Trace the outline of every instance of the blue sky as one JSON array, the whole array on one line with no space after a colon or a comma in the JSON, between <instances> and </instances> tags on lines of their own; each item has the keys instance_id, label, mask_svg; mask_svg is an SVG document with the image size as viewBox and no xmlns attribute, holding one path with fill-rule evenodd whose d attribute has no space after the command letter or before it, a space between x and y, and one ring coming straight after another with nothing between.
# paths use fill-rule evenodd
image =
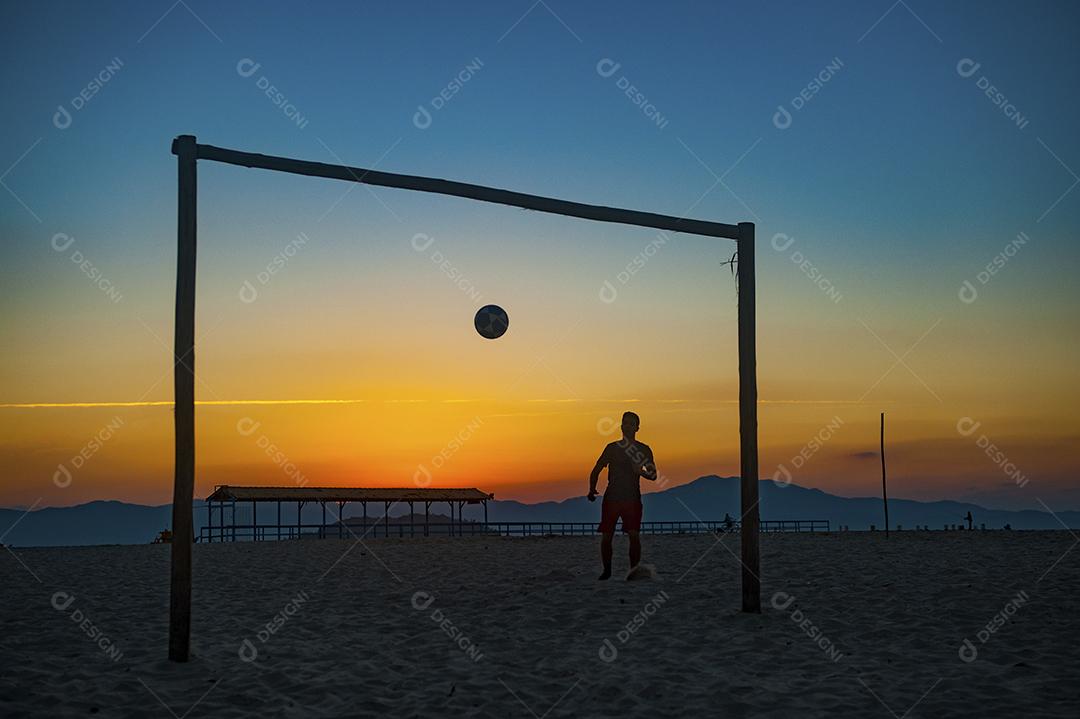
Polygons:
<instances>
[{"instance_id":1,"label":"blue sky","mask_svg":"<svg viewBox=\"0 0 1080 719\"><path fill-rule=\"evenodd\" d=\"M305 11L292 4L179 4L159 3L44 3L8 8L3 87L10 102L3 147L5 168L41 139L3 181L43 220L41 226L6 192L5 231L75 230L103 237L103 255L131 245L117 230L118 200L124 197L124 228L156 229L172 178L167 142L177 133L197 133L203 142L333 161L331 152L352 163L450 177L680 214L753 146L730 175L693 209L702 216L730 221L761 218L762 229L788 232L837 272L851 268L891 267L919 286L930 278L907 268L934 255L934 267L963 273L990 233L1030 227L1075 179L1055 158L1076 167L1077 139L1070 131L1076 111L1075 12L1067 2L1032 17L1010 3L933 4L834 3L821 6L796 3L730 4L487 4L329 3ZM1076 256L1066 235L1077 218L1075 202L1065 201L1039 224L1046 256ZM422 132L411 124L411 117L475 57L484 65ZM50 118L116 57L124 66L61 132ZM770 119L836 57L844 65L782 132ZM1020 131L975 86L984 73L1031 122ZM299 131L255 86L257 77L266 76L309 122ZM615 85L625 76L668 121L661 131ZM981 63L980 74L964 80L955 69L964 57ZM247 177L235 172L222 179L222 192L239 193ZM244 57L262 63L258 75L244 79L235 70ZM595 69L605 57L622 64L616 75L605 79ZM1051 273L1069 263L1049 262Z\"/></svg>"}]
</instances>

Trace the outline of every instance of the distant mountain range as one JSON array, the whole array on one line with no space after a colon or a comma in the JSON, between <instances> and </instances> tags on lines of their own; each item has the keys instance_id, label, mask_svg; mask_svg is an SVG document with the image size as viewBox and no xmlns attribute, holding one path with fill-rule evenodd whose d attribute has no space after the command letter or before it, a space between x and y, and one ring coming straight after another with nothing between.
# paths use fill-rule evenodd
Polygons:
<instances>
[{"instance_id":1,"label":"distant mountain range","mask_svg":"<svg viewBox=\"0 0 1080 719\"><path fill-rule=\"evenodd\" d=\"M96 501L71 507L32 510L0 509L0 541L11 546L69 546L103 544L139 544L148 542L171 523L171 505L149 506L113 501ZM767 520L796 519L829 519L834 530L844 525L856 531L883 526L881 498L849 498L795 485L782 486L768 479L760 482L760 518ZM889 499L890 523L911 530L917 525L929 525L932 530L959 524L970 510L976 524L998 529L1010 524L1012 529L1045 529L1080 528L1080 511L1057 512L990 510L974 504L951 501L924 502L902 499ZM683 485L644 496L645 520L721 520L726 513L739 518L739 478L707 476ZM581 496L562 501L529 504L513 501L494 501L489 504L489 521L516 522L525 521L598 522L600 506ZM207 511L203 501L195 502L196 532L207 523ZM304 511L304 523L320 521L321 511L318 505L308 505ZM236 506L237 522L250 522L250 507ZM283 505L283 522L296 521L295 506ZM483 516L477 507L468 507L465 512L465 520L480 520ZM359 515L360 507L347 506L346 519ZM406 515L406 506L390 516ZM270 520L260 512L260 521ZM336 520L329 515L328 525Z\"/></svg>"}]
</instances>

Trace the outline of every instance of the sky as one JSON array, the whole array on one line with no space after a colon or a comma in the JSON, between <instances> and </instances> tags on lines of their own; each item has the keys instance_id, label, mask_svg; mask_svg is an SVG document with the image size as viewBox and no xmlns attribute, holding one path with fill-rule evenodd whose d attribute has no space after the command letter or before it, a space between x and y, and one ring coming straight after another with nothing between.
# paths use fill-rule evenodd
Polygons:
<instances>
[{"instance_id":1,"label":"sky","mask_svg":"<svg viewBox=\"0 0 1080 719\"><path fill-rule=\"evenodd\" d=\"M176 162L169 143L183 133L220 147L477 183L547 196L729 223L756 222L761 476L856 497L880 492L879 416L885 413L890 496L975 501L994 508L1080 509L1077 286L1080 144L1076 131L1080 10L1068 2L1044 2L1036 12L1014 2L640 3L223 3L159 2L3 4L0 85L7 109L0 144L0 341L0 506L66 506L102 498L156 504L170 502L173 468L171 351L176 267ZM201 162L199 168L196 355L197 497L220 485L477 486L503 499L558 500L586 492L589 471L626 410L637 411L660 470L663 489L709 474L738 475L736 301L729 240L591 222L446 197ZM493 342L473 332L473 313L490 302L508 310L511 329Z\"/></svg>"}]
</instances>

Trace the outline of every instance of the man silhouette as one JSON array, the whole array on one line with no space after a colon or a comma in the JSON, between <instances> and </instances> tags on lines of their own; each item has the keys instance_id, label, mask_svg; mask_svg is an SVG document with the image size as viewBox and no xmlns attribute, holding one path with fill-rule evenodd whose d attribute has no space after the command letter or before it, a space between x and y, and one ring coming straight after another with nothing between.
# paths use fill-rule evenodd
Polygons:
<instances>
[{"instance_id":1,"label":"man silhouette","mask_svg":"<svg viewBox=\"0 0 1080 719\"><path fill-rule=\"evenodd\" d=\"M601 522L599 528L602 535L601 548L603 572L599 579L606 580L611 576L613 538L617 521L621 518L623 531L629 536L629 556L631 569L637 567L641 559L641 549L639 533L642 516L642 507L639 477L654 481L658 478L652 450L645 444L636 440L636 434L640 427L640 419L636 413L626 411L621 419L622 438L607 445L598 459L590 475L589 501L594 501L598 493L596 489L600 473L604 467L608 467L608 483L603 497Z\"/></svg>"}]
</instances>

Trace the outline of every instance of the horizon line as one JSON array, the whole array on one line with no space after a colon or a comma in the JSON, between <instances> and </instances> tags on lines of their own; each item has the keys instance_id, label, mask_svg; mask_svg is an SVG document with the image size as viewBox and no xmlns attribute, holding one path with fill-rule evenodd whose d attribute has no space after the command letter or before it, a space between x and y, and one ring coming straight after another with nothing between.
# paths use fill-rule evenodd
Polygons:
<instances>
[{"instance_id":1,"label":"horizon line","mask_svg":"<svg viewBox=\"0 0 1080 719\"><path fill-rule=\"evenodd\" d=\"M570 398L547 398L511 400L472 398L468 399L445 399L435 400L411 398L407 399L325 399L316 398L312 399L246 399L224 400L197 400L193 403L198 406L296 405L387 403L423 403L460 404L487 402L557 403L562 404L573 403L622 404L645 403L670 404L707 403L724 404L737 404L739 399L649 399L627 398L618 399L600 398L592 399ZM47 402L9 403L0 403L0 409L52 409L134 407L174 407L175 401L160 401ZM784 399L759 399L758 404L862 405L868 402L860 400L820 399L816 400Z\"/></svg>"}]
</instances>

